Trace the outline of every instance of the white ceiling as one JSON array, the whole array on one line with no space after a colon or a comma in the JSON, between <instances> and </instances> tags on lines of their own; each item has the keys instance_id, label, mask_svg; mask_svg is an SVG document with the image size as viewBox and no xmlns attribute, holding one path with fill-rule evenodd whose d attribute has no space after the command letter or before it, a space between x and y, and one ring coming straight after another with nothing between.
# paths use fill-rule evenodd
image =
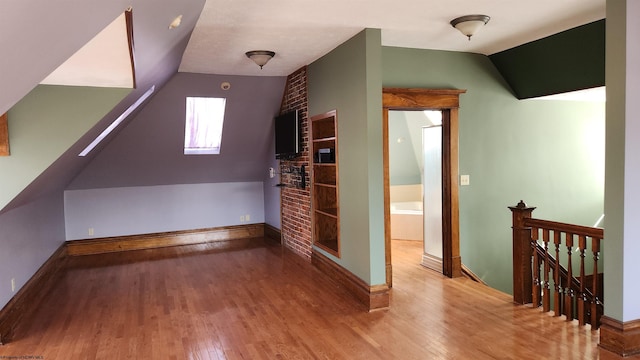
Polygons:
<instances>
[{"instance_id":1,"label":"white ceiling","mask_svg":"<svg viewBox=\"0 0 640 360\"><path fill-rule=\"evenodd\" d=\"M224 0L207 0L184 54L179 71L184 72L245 75L286 76L302 66L310 64L365 28L378 28L382 30L382 45L387 46L471 52L489 55L578 26L605 18L605 0L394 0ZM492 19L469 41L448 23L454 18L471 14L488 14ZM248 50L272 50L277 54L262 70L244 55Z\"/></svg>"}]
</instances>

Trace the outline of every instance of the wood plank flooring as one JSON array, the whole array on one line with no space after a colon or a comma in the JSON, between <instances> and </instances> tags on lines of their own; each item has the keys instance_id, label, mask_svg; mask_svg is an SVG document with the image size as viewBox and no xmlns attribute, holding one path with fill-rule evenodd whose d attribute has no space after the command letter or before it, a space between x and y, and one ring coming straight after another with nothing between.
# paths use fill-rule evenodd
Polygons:
<instances>
[{"instance_id":1,"label":"wood plank flooring","mask_svg":"<svg viewBox=\"0 0 640 360\"><path fill-rule=\"evenodd\" d=\"M52 290L43 306L17 329L14 342L0 347L0 358L29 356L56 359L616 359L614 355L597 348L598 333L554 317L543 315L529 307L513 305L509 296L464 278L448 279L421 266L420 242L393 241L394 279L390 309L369 313L347 292L329 281L306 261L277 245L260 239L241 249L222 251L210 248L207 244L78 257L71 257L63 281Z\"/></svg>"}]
</instances>

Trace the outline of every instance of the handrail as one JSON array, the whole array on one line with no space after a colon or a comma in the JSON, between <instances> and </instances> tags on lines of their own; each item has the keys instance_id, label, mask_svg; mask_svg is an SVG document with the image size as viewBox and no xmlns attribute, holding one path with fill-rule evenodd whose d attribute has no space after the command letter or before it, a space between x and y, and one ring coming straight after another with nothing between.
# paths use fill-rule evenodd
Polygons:
<instances>
[{"instance_id":1,"label":"handrail","mask_svg":"<svg viewBox=\"0 0 640 360\"><path fill-rule=\"evenodd\" d=\"M583 235L589 237L593 237L603 239L604 234L604 230L601 228L584 226L571 224L552 221L532 218L525 218L525 226L540 228L557 230L557 231L579 235Z\"/></svg>"},{"instance_id":2,"label":"handrail","mask_svg":"<svg viewBox=\"0 0 640 360\"><path fill-rule=\"evenodd\" d=\"M600 228L590 227L532 218L533 207L529 207L521 200L518 206L510 207L513 217L513 260L514 302L522 304L532 303L535 308L541 306L544 312L551 311L551 303L552 299L555 316L565 315L568 322L577 318L580 325L589 323L594 330L598 328L603 311L602 286L603 275L598 271L601 243L604 238L604 230ZM560 254L566 254L566 266L561 264ZM590 275L586 275L589 264L593 268ZM587 258L587 253L591 253L592 257ZM555 250L555 256L550 253ZM576 262L578 269L575 273Z\"/></svg>"}]
</instances>

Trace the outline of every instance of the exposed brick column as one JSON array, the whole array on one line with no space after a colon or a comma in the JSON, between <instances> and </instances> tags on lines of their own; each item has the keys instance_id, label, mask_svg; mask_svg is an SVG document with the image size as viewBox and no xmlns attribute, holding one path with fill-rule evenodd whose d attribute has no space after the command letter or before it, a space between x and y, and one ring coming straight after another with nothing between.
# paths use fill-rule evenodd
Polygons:
<instances>
[{"instance_id":1,"label":"exposed brick column","mask_svg":"<svg viewBox=\"0 0 640 360\"><path fill-rule=\"evenodd\" d=\"M293 160L280 160L281 183L286 185L281 189L281 232L283 245L310 261L311 255L311 219L310 215L311 203L309 181L309 154L308 145L309 137L307 91L307 68L303 67L288 76L280 112L285 113L289 111L298 110L302 120L303 150L300 157ZM306 186L301 189L302 175L306 178ZM301 175L299 171L304 164L305 168L305 174Z\"/></svg>"}]
</instances>

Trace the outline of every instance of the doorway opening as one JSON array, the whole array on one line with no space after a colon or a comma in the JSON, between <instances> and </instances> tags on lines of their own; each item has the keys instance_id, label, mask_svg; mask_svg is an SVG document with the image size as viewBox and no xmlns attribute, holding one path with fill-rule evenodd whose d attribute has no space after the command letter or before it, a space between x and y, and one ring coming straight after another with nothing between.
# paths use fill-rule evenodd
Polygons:
<instances>
[{"instance_id":1,"label":"doorway opening","mask_svg":"<svg viewBox=\"0 0 640 360\"><path fill-rule=\"evenodd\" d=\"M440 207L441 213L439 217L442 226L441 247L441 272L448 277L457 277L462 276L459 242L458 197L458 117L459 95L466 90L441 90L385 88L383 92L383 150L385 234L386 283L391 288L393 284L393 272L391 260L391 211L389 133L390 111L405 111L426 110L439 112L441 116L441 125L431 132L439 132L441 141L440 167L441 167L440 182L442 203Z\"/></svg>"},{"instance_id":2,"label":"doorway opening","mask_svg":"<svg viewBox=\"0 0 640 360\"><path fill-rule=\"evenodd\" d=\"M389 181L391 241L394 249L403 249L404 257L412 264L418 263L442 273L442 110L416 110L406 111L390 110L389 115Z\"/></svg>"}]
</instances>

